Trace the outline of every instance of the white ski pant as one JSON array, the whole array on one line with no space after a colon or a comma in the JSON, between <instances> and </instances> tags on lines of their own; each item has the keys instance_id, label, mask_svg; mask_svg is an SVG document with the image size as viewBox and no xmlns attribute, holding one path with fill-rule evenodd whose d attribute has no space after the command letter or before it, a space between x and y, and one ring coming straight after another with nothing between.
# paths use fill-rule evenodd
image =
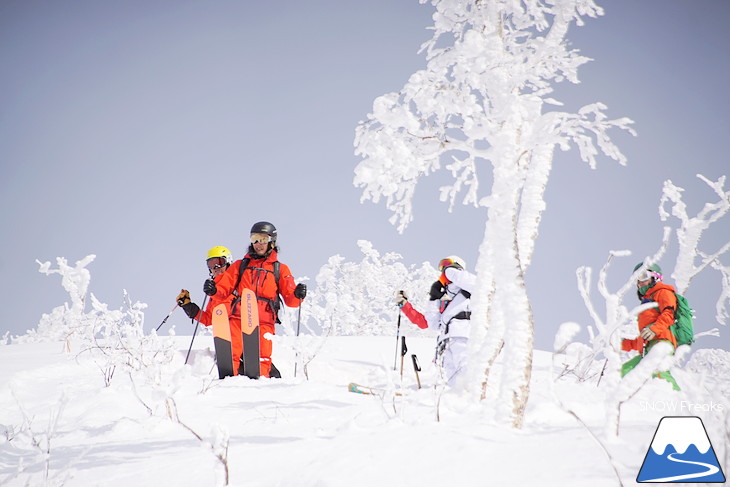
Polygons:
<instances>
[{"instance_id":1,"label":"white ski pant","mask_svg":"<svg viewBox=\"0 0 730 487\"><path fill-rule=\"evenodd\" d=\"M452 386L465 367L467 354L467 338L463 337L456 337L447 339L444 350L439 358L440 372L443 380Z\"/></svg>"}]
</instances>

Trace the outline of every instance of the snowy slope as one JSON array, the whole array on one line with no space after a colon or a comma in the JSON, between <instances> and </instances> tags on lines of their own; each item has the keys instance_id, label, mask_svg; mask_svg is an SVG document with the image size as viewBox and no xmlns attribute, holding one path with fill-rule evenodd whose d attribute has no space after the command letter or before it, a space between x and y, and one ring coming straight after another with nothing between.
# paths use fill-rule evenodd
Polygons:
<instances>
[{"instance_id":1,"label":"snowy slope","mask_svg":"<svg viewBox=\"0 0 730 487\"><path fill-rule=\"evenodd\" d=\"M293 377L294 359L289 337L277 338L274 360L285 376L282 380L234 378L218 381L213 367L210 335L197 337L191 365L181 366L191 337L175 337L179 355L159 377L149 380L119 373L106 388L101 371L85 353L65 352L61 344L15 344L0 347L0 412L0 485L129 486L192 485L224 485L224 464L215 453L228 461L230 485L277 486L469 485L617 486L616 473L601 445L574 418L558 407L550 391L551 354L537 352L526 427L520 432L494 424L484 410L471 408L459 394L434 389L434 370L431 361L433 338L408 337L409 353L417 353L423 369L419 391L408 360L402 378L393 370L394 338L330 337L307 368L309 379ZM648 399L679 400L679 395L655 380L625 409L619 443L607 445L625 485L632 485L662 412L641 410ZM561 379L554 390L595 432L601 433L603 390L594 384ZM346 391L350 381L384 388L381 396L366 396Z\"/></svg>"}]
</instances>

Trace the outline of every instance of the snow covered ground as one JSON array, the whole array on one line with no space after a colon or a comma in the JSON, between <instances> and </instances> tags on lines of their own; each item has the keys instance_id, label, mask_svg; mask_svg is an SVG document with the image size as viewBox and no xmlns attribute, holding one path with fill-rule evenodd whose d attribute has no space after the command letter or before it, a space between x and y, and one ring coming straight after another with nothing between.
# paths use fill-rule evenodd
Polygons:
<instances>
[{"instance_id":1,"label":"snow covered ground","mask_svg":"<svg viewBox=\"0 0 730 487\"><path fill-rule=\"evenodd\" d=\"M107 387L98 357L73 348L68 352L61 343L18 343L0 347L0 485L134 486L193 486L225 484L227 464L230 486L439 486L443 485L620 486L633 484L661 416L691 414L681 403L692 399L654 379L622 408L621 432L617 441L602 440L605 388L596 385L595 378L581 383L567 376L555 382L563 358L537 351L525 429L515 430L493 423L489 399L479 408L469 404L461 394L434 387L433 338L414 336L408 338L408 355L416 353L422 366L420 391L410 360L406 360L402 379L394 369L395 337L329 337L307 367L308 381L300 365L295 379L293 337L276 337L274 360L285 378L253 380L241 377L218 380L212 357L212 338L207 334L198 334L189 366L182 366L191 337L171 337L178 352L170 363L145 376L144 371L128 373L118 366ZM726 453L727 401L706 412L708 405L697 405L692 413L702 417L724 469L728 470ZM679 377L703 383L708 389L727 383L726 377L680 371ZM348 393L348 382L380 387L377 396ZM559 406L558 399L578 414L590 431Z\"/></svg>"}]
</instances>

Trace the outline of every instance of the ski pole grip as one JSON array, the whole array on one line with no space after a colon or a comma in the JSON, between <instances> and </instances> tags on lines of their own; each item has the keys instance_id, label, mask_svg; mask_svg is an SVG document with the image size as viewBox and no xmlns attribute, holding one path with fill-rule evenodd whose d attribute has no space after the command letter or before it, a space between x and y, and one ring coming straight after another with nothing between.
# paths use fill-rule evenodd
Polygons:
<instances>
[{"instance_id":1,"label":"ski pole grip","mask_svg":"<svg viewBox=\"0 0 730 487\"><path fill-rule=\"evenodd\" d=\"M414 370L416 370L418 372L422 371L421 370L421 368L418 362L418 360L416 354L411 354Z\"/></svg>"}]
</instances>

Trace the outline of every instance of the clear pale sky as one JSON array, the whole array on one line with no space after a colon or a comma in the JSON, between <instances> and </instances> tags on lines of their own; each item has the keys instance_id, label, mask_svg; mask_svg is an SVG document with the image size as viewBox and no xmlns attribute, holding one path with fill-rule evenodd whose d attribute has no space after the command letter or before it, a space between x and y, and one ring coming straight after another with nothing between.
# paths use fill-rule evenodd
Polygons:
<instances>
[{"instance_id":1,"label":"clear pale sky","mask_svg":"<svg viewBox=\"0 0 730 487\"><path fill-rule=\"evenodd\" d=\"M402 236L396 232L383 205L359 204L360 191L352 186L354 128L366 116L377 96L400 89L410 74L426 65L418 47L430 37L432 7L413 0L323 1L107 1L34 2L7 0L0 4L0 230L0 292L4 305L0 333L18 334L36 326L41 315L68 300L58 277L41 275L35 262L65 256L71 264L93 252L91 292L112 308L120 307L123 288L136 300L148 303L146 328L155 328L172 307L182 286L201 304L207 248L227 245L238 259L244 254L251 223L268 219L279 228L280 257L298 277L314 278L328 257L338 253L359 262L356 239L370 240L378 250L400 252L408 265L459 253L472 267L484 231L484 211L458 205L452 214L438 199L437 188L451 176L441 173L426 179L417 190L415 220ZM616 260L610 284L618 287L637 261L659 248L662 225L656 210L665 178L684 188L692 214L705 202L717 200L695 174L701 173L713 180L730 173L726 145L730 106L729 3L718 0L604 0L606 15L568 33L574 47L594 60L579 71L581 85L560 84L555 94L572 110L598 100L608 105L610 117L632 117L639 137L613 133L630 162L626 168L602 157L595 172L579 161L576 151L558 152L546 195L547 205L528 282L535 318L537 347L550 350L557 326L565 321L589 322L576 288L575 269L584 264L600 269L610 250L631 249L636 257ZM711 270L694 281L687 295L697 311L699 332L716 326L714 306L720 291L720 275ZM727 217L706 235L702 250L713 252L729 239L730 221ZM704 339L697 345L730 349L730 329L722 327L723 339ZM189 331L189 321L180 312L171 319L180 335ZM663 263L670 275L674 254Z\"/></svg>"}]
</instances>

